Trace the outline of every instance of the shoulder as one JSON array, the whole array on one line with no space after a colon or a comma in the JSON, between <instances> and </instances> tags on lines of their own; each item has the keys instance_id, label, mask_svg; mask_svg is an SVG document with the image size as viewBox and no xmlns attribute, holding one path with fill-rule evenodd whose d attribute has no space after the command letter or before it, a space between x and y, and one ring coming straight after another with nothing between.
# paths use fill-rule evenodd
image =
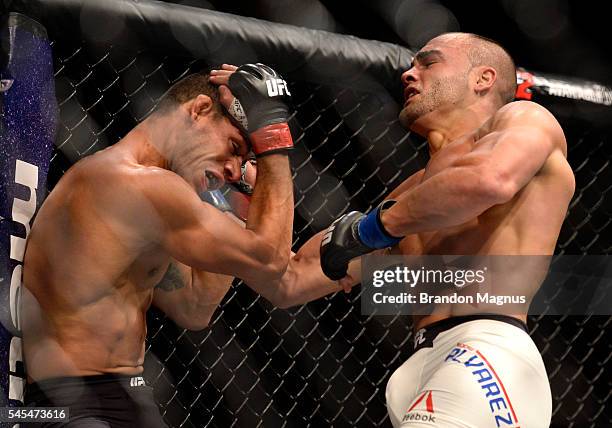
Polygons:
<instances>
[{"instance_id":1,"label":"shoulder","mask_svg":"<svg viewBox=\"0 0 612 428\"><path fill-rule=\"evenodd\" d=\"M171 171L156 167L145 166L132 162L123 161L114 157L97 157L95 155L90 158L86 158L74 165L70 172L74 180L89 188L96 194L100 196L105 195L113 199L118 199L138 193L153 195L162 195L165 188L190 189L187 183Z\"/></svg>"},{"instance_id":2,"label":"shoulder","mask_svg":"<svg viewBox=\"0 0 612 428\"><path fill-rule=\"evenodd\" d=\"M191 189L185 180L172 171L163 168L137 165L129 165L124 167L118 177L121 180L128 181L135 189L146 192L163 193L164 188L170 188Z\"/></svg>"},{"instance_id":3,"label":"shoulder","mask_svg":"<svg viewBox=\"0 0 612 428\"><path fill-rule=\"evenodd\" d=\"M523 133L537 139L549 141L554 146L566 153L566 142L564 133L559 123L550 111L541 105L530 101L516 101L505 105L496 112L491 119L491 132L500 131Z\"/></svg>"},{"instance_id":4,"label":"shoulder","mask_svg":"<svg viewBox=\"0 0 612 428\"><path fill-rule=\"evenodd\" d=\"M492 129L498 130L510 127L525 127L525 126L537 128L552 128L562 132L558 122L551 112L539 104L529 101L516 101L505 105L498 110L492 117Z\"/></svg>"},{"instance_id":5,"label":"shoulder","mask_svg":"<svg viewBox=\"0 0 612 428\"><path fill-rule=\"evenodd\" d=\"M559 125L555 117L544 107L539 104L529 101L516 101L507 104L500 108L492 117L492 125L494 129L511 126L550 126Z\"/></svg>"},{"instance_id":6,"label":"shoulder","mask_svg":"<svg viewBox=\"0 0 612 428\"><path fill-rule=\"evenodd\" d=\"M154 217L160 220L167 216L174 215L187 205L197 206L202 202L192 187L184 180L172 171L157 167L146 166L131 162L122 161L116 158L105 159L101 157L77 166L75 173L80 185L90 197L93 204L101 206L107 215L113 214L131 223L142 221L147 217Z\"/></svg>"},{"instance_id":7,"label":"shoulder","mask_svg":"<svg viewBox=\"0 0 612 428\"><path fill-rule=\"evenodd\" d=\"M137 166L127 166L115 175L115 191L109 188L109 210L118 221L134 230L141 238L151 242L163 242L172 231L199 227L206 222L208 215L205 205L191 186L174 172L160 168Z\"/></svg>"},{"instance_id":8,"label":"shoulder","mask_svg":"<svg viewBox=\"0 0 612 428\"><path fill-rule=\"evenodd\" d=\"M139 207L143 205L161 215L172 213L174 214L195 205L201 205L201 200L195 191L183 178L171 171L162 168L131 165L123 168L116 176L117 183L125 192L126 197L130 199L129 203Z\"/></svg>"}]
</instances>

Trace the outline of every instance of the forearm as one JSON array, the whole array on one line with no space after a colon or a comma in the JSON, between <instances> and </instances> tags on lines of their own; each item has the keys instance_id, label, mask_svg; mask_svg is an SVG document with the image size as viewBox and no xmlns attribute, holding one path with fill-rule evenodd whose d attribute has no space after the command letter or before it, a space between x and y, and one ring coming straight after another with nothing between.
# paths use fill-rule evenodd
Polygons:
<instances>
[{"instance_id":1,"label":"forearm","mask_svg":"<svg viewBox=\"0 0 612 428\"><path fill-rule=\"evenodd\" d=\"M219 85L220 101L244 133L248 134L252 152L257 156L257 178L248 212L245 237L248 244L245 248L251 255L250 268L256 267L253 272L242 271L243 279L258 282L277 279L286 270L291 245L293 217L293 187L289 161L286 151L294 147L288 123L290 116L287 100L290 95L288 90L283 93L280 89L276 95L270 93L269 86L271 80L288 87L276 71L265 65L259 64L245 64L239 67L223 65L221 69L211 71L210 82Z\"/></svg>"},{"instance_id":2,"label":"forearm","mask_svg":"<svg viewBox=\"0 0 612 428\"><path fill-rule=\"evenodd\" d=\"M254 234L256 255L263 264L271 264L278 267L282 272L286 267L289 256L289 250L291 246L293 217L293 186L288 157L282 154L272 154L258 159L258 176L249 208L246 228Z\"/></svg>"},{"instance_id":3,"label":"forearm","mask_svg":"<svg viewBox=\"0 0 612 428\"><path fill-rule=\"evenodd\" d=\"M481 176L475 169L468 167L453 167L445 170L412 188L397 198L397 203L382 214L382 221L386 231L393 236L401 236L451 227L462 224L476 217L495 204L503 202L503 198L491 186L488 178Z\"/></svg>"},{"instance_id":4,"label":"forearm","mask_svg":"<svg viewBox=\"0 0 612 428\"><path fill-rule=\"evenodd\" d=\"M323 274L320 264L319 255L319 249L323 231L314 236L301 247L297 254L292 254L287 270L280 279L257 291L277 307L284 308L303 304L344 289L337 281L333 281ZM350 283L344 284L347 291L360 280L360 264L357 259L349 265Z\"/></svg>"},{"instance_id":5,"label":"forearm","mask_svg":"<svg viewBox=\"0 0 612 428\"><path fill-rule=\"evenodd\" d=\"M509 105L501 109L494 128L486 135L479 139L475 148L469 153L459 157L452 165L407 191L399 198L397 203L383 214L382 221L387 232L394 236L401 236L455 226L475 218L492 206L508 202L538 173L560 142L564 142L563 132L554 118L539 106L531 104L520 107Z\"/></svg>"},{"instance_id":6,"label":"forearm","mask_svg":"<svg viewBox=\"0 0 612 428\"><path fill-rule=\"evenodd\" d=\"M234 276L208 272L191 267L188 273L191 274L191 285L189 303L190 315L204 320L207 326L217 308L225 296L231 286ZM225 214L242 227L245 227L244 222L233 214L229 212ZM189 269L186 265L184 269Z\"/></svg>"}]
</instances>

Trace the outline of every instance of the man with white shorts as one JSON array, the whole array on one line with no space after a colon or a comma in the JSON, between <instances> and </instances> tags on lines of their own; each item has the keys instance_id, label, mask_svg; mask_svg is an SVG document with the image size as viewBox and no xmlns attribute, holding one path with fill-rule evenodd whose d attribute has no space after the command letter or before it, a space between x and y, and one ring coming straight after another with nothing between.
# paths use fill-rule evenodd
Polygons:
<instances>
[{"instance_id":1,"label":"man with white shorts","mask_svg":"<svg viewBox=\"0 0 612 428\"><path fill-rule=\"evenodd\" d=\"M427 139L431 157L425 168L412 175L388 195L383 203L366 215L353 211L336 220L329 229L316 235L293 256L282 279L283 301L288 306L305 302L342 288L347 290L360 281L360 256L374 251L407 255L548 256L552 254L575 187L573 172L566 160L567 149L564 134L556 119L543 107L531 102L513 102L516 86L516 72L513 60L504 49L495 42L474 34L448 33L432 39L415 55L412 66L402 74L405 102L399 117L402 125ZM412 356L393 373L387 385L386 397L390 419L394 427L549 427L552 409L551 392L542 358L527 332L526 316L529 305L542 281L519 265L513 272L514 281L505 282L509 293L526 296L526 301L511 314L491 314L478 308L466 312L465 305L437 304L428 314L414 316L415 348Z\"/></svg>"}]
</instances>

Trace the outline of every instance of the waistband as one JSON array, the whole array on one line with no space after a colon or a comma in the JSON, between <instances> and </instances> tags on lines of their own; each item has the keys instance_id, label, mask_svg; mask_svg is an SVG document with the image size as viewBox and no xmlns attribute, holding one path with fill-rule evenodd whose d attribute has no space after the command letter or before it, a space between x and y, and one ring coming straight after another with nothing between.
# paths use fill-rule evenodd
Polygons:
<instances>
[{"instance_id":1,"label":"waistband","mask_svg":"<svg viewBox=\"0 0 612 428\"><path fill-rule=\"evenodd\" d=\"M433 347L433 340L441 333L464 323L476 320L493 320L503 322L519 328L528 333L527 325L522 321L516 318L507 315L493 314L476 314L472 315L458 316L451 317L438 321L432 323L418 330L414 335L414 353L422 348Z\"/></svg>"},{"instance_id":2,"label":"waistband","mask_svg":"<svg viewBox=\"0 0 612 428\"><path fill-rule=\"evenodd\" d=\"M47 392L57 389L66 389L78 387L102 387L109 386L132 387L137 387L146 386L145 380L142 376L134 375L110 374L103 374L99 375L78 376L60 377L46 379L36 382L26 384L25 391L25 396L28 397L44 395Z\"/></svg>"}]
</instances>

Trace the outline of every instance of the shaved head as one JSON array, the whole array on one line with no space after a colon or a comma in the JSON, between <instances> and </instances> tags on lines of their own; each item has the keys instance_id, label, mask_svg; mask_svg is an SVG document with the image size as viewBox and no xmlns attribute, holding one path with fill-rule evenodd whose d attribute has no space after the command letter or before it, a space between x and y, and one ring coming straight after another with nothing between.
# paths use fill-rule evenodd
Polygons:
<instances>
[{"instance_id":1,"label":"shaved head","mask_svg":"<svg viewBox=\"0 0 612 428\"><path fill-rule=\"evenodd\" d=\"M472 67L487 66L494 68L497 73L497 80L495 87L503 105L514 100L517 85L516 78L516 67L512 58L509 54L500 44L495 41L482 36L470 33L448 33L439 37L455 38L465 44L468 59Z\"/></svg>"},{"instance_id":2,"label":"shaved head","mask_svg":"<svg viewBox=\"0 0 612 428\"><path fill-rule=\"evenodd\" d=\"M422 127L431 119L442 117L452 110L459 110L474 106L497 109L514 100L517 83L514 61L505 49L496 42L476 34L455 32L442 34L432 39L416 53L409 68L402 75L405 101L399 117L403 126L410 128L416 123L417 128Z\"/></svg>"}]
</instances>

